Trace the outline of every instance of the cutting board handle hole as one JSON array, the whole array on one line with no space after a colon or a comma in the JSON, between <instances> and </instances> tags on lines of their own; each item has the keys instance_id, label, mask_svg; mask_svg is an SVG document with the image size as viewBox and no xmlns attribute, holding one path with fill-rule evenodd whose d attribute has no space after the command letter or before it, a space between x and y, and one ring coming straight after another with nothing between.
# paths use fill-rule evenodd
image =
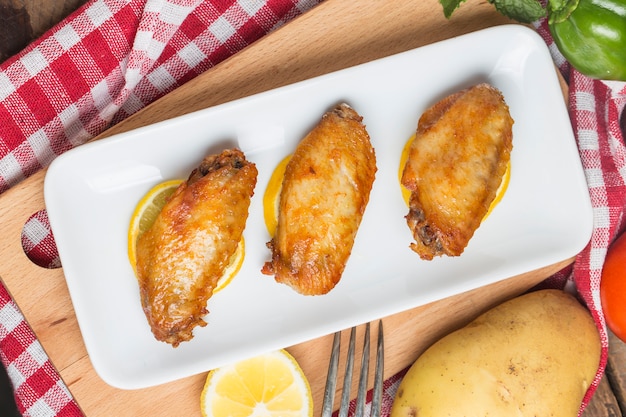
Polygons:
<instances>
[{"instance_id":1,"label":"cutting board handle hole","mask_svg":"<svg viewBox=\"0 0 626 417\"><path fill-rule=\"evenodd\" d=\"M30 216L22 229L21 238L22 247L26 255L32 262L41 267L49 269L61 268L61 264L57 248L48 218L47 212L44 208Z\"/></svg>"}]
</instances>

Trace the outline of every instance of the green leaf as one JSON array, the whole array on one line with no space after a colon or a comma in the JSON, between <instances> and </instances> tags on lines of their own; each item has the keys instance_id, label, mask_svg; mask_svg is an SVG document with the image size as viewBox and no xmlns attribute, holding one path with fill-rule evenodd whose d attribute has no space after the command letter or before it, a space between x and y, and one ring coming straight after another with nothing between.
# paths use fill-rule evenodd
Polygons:
<instances>
[{"instance_id":1,"label":"green leaf","mask_svg":"<svg viewBox=\"0 0 626 417\"><path fill-rule=\"evenodd\" d=\"M546 10L538 0L487 0L495 6L496 10L505 16L522 23L531 23L545 16Z\"/></svg>"},{"instance_id":2,"label":"green leaf","mask_svg":"<svg viewBox=\"0 0 626 417\"><path fill-rule=\"evenodd\" d=\"M460 6L460 4L464 2L466 0L439 0L440 4L442 5L445 17L449 19L454 11L455 10Z\"/></svg>"}]
</instances>

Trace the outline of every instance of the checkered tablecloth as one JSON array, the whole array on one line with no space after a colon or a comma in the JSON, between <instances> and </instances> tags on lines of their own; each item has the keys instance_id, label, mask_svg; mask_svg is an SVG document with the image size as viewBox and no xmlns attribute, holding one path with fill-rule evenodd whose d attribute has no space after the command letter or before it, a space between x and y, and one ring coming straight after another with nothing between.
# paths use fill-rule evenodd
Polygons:
<instances>
[{"instance_id":1,"label":"checkered tablecloth","mask_svg":"<svg viewBox=\"0 0 626 417\"><path fill-rule=\"evenodd\" d=\"M228 1L172 0L91 0L29 47L0 66L0 193L46 166L58 155L81 144L216 64L298 15L310 9L323 0L250 0ZM626 152L619 126L619 116L626 102L625 83L611 83L588 79L569 67L552 42L544 20L535 26L552 51L554 59L570 85L570 113L591 195L594 213L594 229L591 241L571 267L544 281L543 286L575 289L592 312L603 340L603 355L596 379L585 400L585 405L596 388L606 363L608 341L599 298L600 273L608 245L622 228L626 192L625 177ZM0 356L14 385L18 407L25 416L80 416L81 411L5 288L0 285ZM59 266L58 256L45 211L33 214L25 227L22 242L32 260L43 266ZM384 415L388 412L403 371L385 382Z\"/></svg>"}]
</instances>

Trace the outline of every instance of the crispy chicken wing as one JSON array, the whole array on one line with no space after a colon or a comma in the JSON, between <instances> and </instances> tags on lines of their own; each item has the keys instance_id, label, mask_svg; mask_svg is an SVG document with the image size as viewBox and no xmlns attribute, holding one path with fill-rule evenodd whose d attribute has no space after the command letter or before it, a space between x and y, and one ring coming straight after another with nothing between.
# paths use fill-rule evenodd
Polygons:
<instances>
[{"instance_id":1,"label":"crispy chicken wing","mask_svg":"<svg viewBox=\"0 0 626 417\"><path fill-rule=\"evenodd\" d=\"M406 218L415 240L411 247L421 258L429 260L440 255L457 256L462 253L487 212L496 194L508 165L512 146L512 119L502 94L492 86L483 83L444 98L426 111L419 120L416 136L410 146L408 159L403 171L401 182L411 192L409 212Z\"/></svg>"},{"instance_id":2,"label":"crispy chicken wing","mask_svg":"<svg viewBox=\"0 0 626 417\"><path fill-rule=\"evenodd\" d=\"M218 155L207 156L191 174L188 180L180 185L163 208L152 227L141 236L137 243L137 271L143 309L156 339L169 343L175 347L193 337L192 331L197 326L206 326L203 316L208 313L207 302L241 240L257 176L257 170L254 164L246 160L242 152L236 149L225 151Z\"/></svg>"},{"instance_id":3,"label":"crispy chicken wing","mask_svg":"<svg viewBox=\"0 0 626 417\"><path fill-rule=\"evenodd\" d=\"M262 273L275 276L275 281L289 285L303 295L320 295L329 292L339 281L351 252L360 222L368 202L376 171L375 154L361 116L346 104L341 104L325 114L319 124L301 141L286 168L279 201L278 223L275 235L268 245L272 252L272 259L264 265Z\"/></svg>"}]
</instances>

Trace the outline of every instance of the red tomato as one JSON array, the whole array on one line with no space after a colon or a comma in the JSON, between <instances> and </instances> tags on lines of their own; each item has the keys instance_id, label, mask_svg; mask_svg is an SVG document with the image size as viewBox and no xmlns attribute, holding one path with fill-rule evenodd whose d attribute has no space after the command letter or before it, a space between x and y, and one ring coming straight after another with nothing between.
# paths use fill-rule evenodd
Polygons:
<instances>
[{"instance_id":1,"label":"red tomato","mask_svg":"<svg viewBox=\"0 0 626 417\"><path fill-rule=\"evenodd\" d=\"M622 233L609 247L603 268L600 287L600 295L603 309L608 328L620 339L626 342L626 233Z\"/></svg>"}]
</instances>

